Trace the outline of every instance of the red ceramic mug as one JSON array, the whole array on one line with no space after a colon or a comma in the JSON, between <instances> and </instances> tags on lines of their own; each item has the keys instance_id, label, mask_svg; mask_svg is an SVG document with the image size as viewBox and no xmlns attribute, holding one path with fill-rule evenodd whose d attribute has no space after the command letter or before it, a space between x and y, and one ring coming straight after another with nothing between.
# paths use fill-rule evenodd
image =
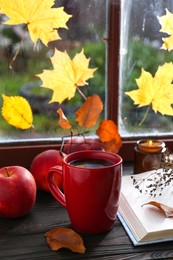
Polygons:
<instances>
[{"instance_id":1,"label":"red ceramic mug","mask_svg":"<svg viewBox=\"0 0 173 260\"><path fill-rule=\"evenodd\" d=\"M79 232L91 234L101 233L109 231L113 226L118 208L121 184L122 168L122 159L118 154L95 150L87 150L83 151L75 152L68 155L63 159L62 167L55 166L50 169L48 176L48 184L51 192L56 199L67 209L72 226ZM63 179L63 193L59 188L55 182L54 177L55 173L61 175Z\"/></svg>"}]
</instances>

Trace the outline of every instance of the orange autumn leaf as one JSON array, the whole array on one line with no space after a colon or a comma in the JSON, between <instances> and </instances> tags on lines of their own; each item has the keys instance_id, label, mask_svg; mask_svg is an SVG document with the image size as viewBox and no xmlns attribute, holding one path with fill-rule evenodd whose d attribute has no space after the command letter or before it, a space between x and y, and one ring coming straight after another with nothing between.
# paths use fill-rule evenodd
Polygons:
<instances>
[{"instance_id":1,"label":"orange autumn leaf","mask_svg":"<svg viewBox=\"0 0 173 260\"><path fill-rule=\"evenodd\" d=\"M112 139L111 141L107 142L102 142L102 146L104 150L110 152L114 153L118 153L120 148L121 148L122 144L121 142L121 138L118 138L118 140L116 139Z\"/></svg>"},{"instance_id":2,"label":"orange autumn leaf","mask_svg":"<svg viewBox=\"0 0 173 260\"><path fill-rule=\"evenodd\" d=\"M64 114L61 108L60 107L57 111L57 113L58 113L60 118L58 122L59 126L64 129L71 129L71 124L70 123Z\"/></svg>"},{"instance_id":3,"label":"orange autumn leaf","mask_svg":"<svg viewBox=\"0 0 173 260\"><path fill-rule=\"evenodd\" d=\"M89 97L88 97L85 102L76 112L77 117L76 120L80 126L88 128L92 127L96 124L98 117L103 109L103 104L99 96L98 95L94 95Z\"/></svg>"},{"instance_id":4,"label":"orange autumn leaf","mask_svg":"<svg viewBox=\"0 0 173 260\"><path fill-rule=\"evenodd\" d=\"M165 217L173 217L173 208L162 203L160 203L155 201L152 201L148 202L142 205L142 206L149 205L155 206L157 208L167 216Z\"/></svg>"},{"instance_id":5,"label":"orange autumn leaf","mask_svg":"<svg viewBox=\"0 0 173 260\"><path fill-rule=\"evenodd\" d=\"M100 141L101 140L103 148L107 151L117 153L121 147L122 146L122 142L121 137L118 131L117 125L111 120L102 120L99 127L96 132L96 133L99 137Z\"/></svg>"},{"instance_id":6,"label":"orange autumn leaf","mask_svg":"<svg viewBox=\"0 0 173 260\"><path fill-rule=\"evenodd\" d=\"M102 120L99 127L96 132L102 142L106 142L110 141L115 138L116 138L118 134L119 136L117 125L111 120Z\"/></svg>"},{"instance_id":7,"label":"orange autumn leaf","mask_svg":"<svg viewBox=\"0 0 173 260\"><path fill-rule=\"evenodd\" d=\"M45 234L47 242L50 247L53 251L56 251L60 249L61 248L65 248L70 250L74 252L81 253L85 253L86 248L85 247L83 243L83 240L81 236L71 229L67 228L56 228L54 229L49 231Z\"/></svg>"}]
</instances>

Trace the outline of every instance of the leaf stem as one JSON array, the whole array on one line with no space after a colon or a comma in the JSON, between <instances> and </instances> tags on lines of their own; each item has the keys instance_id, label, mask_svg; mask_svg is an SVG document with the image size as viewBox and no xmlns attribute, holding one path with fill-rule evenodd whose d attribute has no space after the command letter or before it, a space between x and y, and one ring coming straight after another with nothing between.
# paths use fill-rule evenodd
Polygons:
<instances>
[{"instance_id":1,"label":"leaf stem","mask_svg":"<svg viewBox=\"0 0 173 260\"><path fill-rule=\"evenodd\" d=\"M8 171L8 169L9 168L5 167L5 172L6 170L7 177L10 177L10 175Z\"/></svg>"},{"instance_id":2,"label":"leaf stem","mask_svg":"<svg viewBox=\"0 0 173 260\"><path fill-rule=\"evenodd\" d=\"M145 121L150 109L150 107L149 105L145 113L143 118L139 124L140 127L144 122Z\"/></svg>"},{"instance_id":3,"label":"leaf stem","mask_svg":"<svg viewBox=\"0 0 173 260\"><path fill-rule=\"evenodd\" d=\"M19 54L21 47L22 49L23 41L23 37L20 42L20 44L17 49L9 65L9 68L12 69L13 69L12 63L13 65L13 63L16 59Z\"/></svg>"},{"instance_id":4,"label":"leaf stem","mask_svg":"<svg viewBox=\"0 0 173 260\"><path fill-rule=\"evenodd\" d=\"M81 96L86 100L87 99L83 92L77 87L77 89Z\"/></svg>"}]
</instances>

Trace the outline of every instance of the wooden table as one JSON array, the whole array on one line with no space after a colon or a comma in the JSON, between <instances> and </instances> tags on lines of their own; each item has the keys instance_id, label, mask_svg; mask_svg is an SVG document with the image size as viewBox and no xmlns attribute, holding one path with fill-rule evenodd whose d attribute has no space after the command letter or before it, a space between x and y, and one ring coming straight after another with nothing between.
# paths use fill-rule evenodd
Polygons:
<instances>
[{"instance_id":1,"label":"wooden table","mask_svg":"<svg viewBox=\"0 0 173 260\"><path fill-rule=\"evenodd\" d=\"M12 260L19 259L23 260L27 259L30 260L34 259L47 260L76 259L95 259L103 260L140 259L173 259L173 242L151 245L134 247L118 219L116 221L113 229L108 233L100 235L82 235L86 249L86 253L82 254L74 253L66 249L61 249L56 252L51 251L44 236L45 232L57 227L71 227L66 210L57 203L51 194L39 191L37 195L37 200L34 209L27 216L17 219L13 219L9 220L5 219L0 219L0 259L5 260ZM131 168L124 166L124 173L128 173Z\"/></svg>"}]
</instances>

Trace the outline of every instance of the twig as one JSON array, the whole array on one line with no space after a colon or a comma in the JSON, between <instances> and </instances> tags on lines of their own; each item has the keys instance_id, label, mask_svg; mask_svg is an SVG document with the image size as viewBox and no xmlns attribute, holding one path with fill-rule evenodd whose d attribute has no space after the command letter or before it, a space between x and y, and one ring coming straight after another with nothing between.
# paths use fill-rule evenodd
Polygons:
<instances>
[{"instance_id":1,"label":"twig","mask_svg":"<svg viewBox=\"0 0 173 260\"><path fill-rule=\"evenodd\" d=\"M139 124L140 127L144 122L145 121L147 116L150 109L150 107L149 105L145 113L143 118Z\"/></svg>"},{"instance_id":2,"label":"twig","mask_svg":"<svg viewBox=\"0 0 173 260\"><path fill-rule=\"evenodd\" d=\"M77 87L77 89L81 96L86 100L87 98L81 90Z\"/></svg>"},{"instance_id":3,"label":"twig","mask_svg":"<svg viewBox=\"0 0 173 260\"><path fill-rule=\"evenodd\" d=\"M139 190L140 193L144 192L149 194L155 197L158 192L160 197L164 188L172 185L173 187L173 161L171 158L172 153L167 149L164 153L162 159L161 164L161 168L159 169L154 170L150 175L144 178L138 180L137 177L133 176L131 176L132 181L133 179L133 184L135 188Z\"/></svg>"},{"instance_id":4,"label":"twig","mask_svg":"<svg viewBox=\"0 0 173 260\"><path fill-rule=\"evenodd\" d=\"M17 50L16 50L15 54L12 59L9 65L9 68L12 69L13 69L12 65L13 63L16 59L19 54L21 48L23 43L23 37L20 42L20 45L19 45Z\"/></svg>"}]
</instances>

